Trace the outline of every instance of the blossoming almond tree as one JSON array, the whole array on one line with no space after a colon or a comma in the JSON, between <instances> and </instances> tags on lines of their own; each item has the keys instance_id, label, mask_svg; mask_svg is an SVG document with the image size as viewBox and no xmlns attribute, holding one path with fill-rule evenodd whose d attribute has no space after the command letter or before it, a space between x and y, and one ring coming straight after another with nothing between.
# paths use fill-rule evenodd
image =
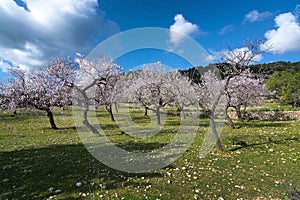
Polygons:
<instances>
[{"instance_id":1,"label":"blossoming almond tree","mask_svg":"<svg viewBox=\"0 0 300 200\"><path fill-rule=\"evenodd\" d=\"M237 76L233 77L229 82L229 86L227 88L227 94L229 102L227 105L226 110L226 114L228 121L229 124L231 128L235 128L233 122L229 116L227 112L228 108L231 107L235 109L237 116L240 121L243 121L241 110L242 105L243 106L245 110L247 106L252 105L259 105L263 103L263 96L265 93L265 87L264 82L262 78L255 75L248 70L246 70L246 71Z\"/></svg>"},{"instance_id":2,"label":"blossoming almond tree","mask_svg":"<svg viewBox=\"0 0 300 200\"><path fill-rule=\"evenodd\" d=\"M107 109L110 114L112 120L114 120L112 109L112 92L115 84L120 74L121 67L115 63L112 59L105 57L94 61L88 60L82 57L79 57L76 62L78 63L80 67L76 72L76 78L75 82L71 84L71 87L74 88L75 95L73 96L76 104L82 108L82 121L85 126L95 134L99 134L99 131L89 122L88 117L88 112L91 106L97 107L100 105L105 105Z\"/></svg>"},{"instance_id":3,"label":"blossoming almond tree","mask_svg":"<svg viewBox=\"0 0 300 200\"><path fill-rule=\"evenodd\" d=\"M210 120L211 129L216 141L217 148L221 151L223 151L222 145L215 125L216 124L214 119L215 117L216 108L220 107L226 117L226 111L230 104L231 95L230 88L230 83L234 81L238 77L248 72L248 65L257 59L263 52L268 50L261 51L260 47L261 41L251 42L247 42L243 48L224 51L222 56L223 62L216 66L218 70L222 76L222 81L217 77L213 71L207 72L202 76L202 82L195 86L198 91L199 99L199 104L202 108L202 109L208 113Z\"/></svg>"},{"instance_id":4,"label":"blossoming almond tree","mask_svg":"<svg viewBox=\"0 0 300 200\"><path fill-rule=\"evenodd\" d=\"M157 124L160 125L161 123L160 113L162 108L163 108L169 104L175 99L175 95L169 86L170 86L170 81L166 71L160 62L149 64L143 66L143 70L139 72L135 80L134 79L133 87L131 87L131 91L134 95L132 96L135 101L141 103L145 107L155 112L157 119Z\"/></svg>"},{"instance_id":5,"label":"blossoming almond tree","mask_svg":"<svg viewBox=\"0 0 300 200\"><path fill-rule=\"evenodd\" d=\"M245 46L239 49L236 49L224 51L222 57L223 61L218 67L220 73L224 76L225 84L224 89L228 98L228 101L225 109L226 117L231 128L235 128L233 122L228 115L227 111L229 107L233 107L237 109L238 116L240 116L240 106L242 105L236 106L243 101L243 105L258 102L263 91L262 77L259 77L251 72L250 71L248 65L260 59L263 53L269 50L269 48L262 50L261 47L262 42L258 40L254 42L251 41L245 42ZM249 98L246 98L247 91L249 95L253 95Z\"/></svg>"},{"instance_id":6,"label":"blossoming almond tree","mask_svg":"<svg viewBox=\"0 0 300 200\"><path fill-rule=\"evenodd\" d=\"M161 123L161 109L167 106L175 106L182 111L184 107L188 106L196 102L195 92L192 91L191 82L188 77L182 76L178 71L174 70L170 70L163 66L160 62L146 64L142 66L141 70L132 71L124 75L122 79L116 89L124 92L117 92L115 98L120 101L124 101L141 104L146 110L152 110L156 114L157 124L160 125Z\"/></svg>"},{"instance_id":7,"label":"blossoming almond tree","mask_svg":"<svg viewBox=\"0 0 300 200\"><path fill-rule=\"evenodd\" d=\"M16 109L19 108L25 107L25 105L23 105L24 100L24 96L23 96L25 89L25 71L22 69L18 67L14 68L12 68L8 69L9 73L13 76L12 77L6 84L1 84L1 109L6 109L15 113L16 115Z\"/></svg>"},{"instance_id":8,"label":"blossoming almond tree","mask_svg":"<svg viewBox=\"0 0 300 200\"><path fill-rule=\"evenodd\" d=\"M115 86L120 77L120 73L111 73L113 74L108 74L101 82L97 83L97 86L95 91L95 95L96 107L101 106L99 105L104 105L107 111L109 112L111 120L114 121L115 121L113 113L112 106L114 103L113 95L114 89Z\"/></svg>"},{"instance_id":9,"label":"blossoming almond tree","mask_svg":"<svg viewBox=\"0 0 300 200\"><path fill-rule=\"evenodd\" d=\"M218 75L217 71L209 70L203 74L201 78L201 82L193 85L197 94L198 102L200 107L209 118L210 120L210 125L213 136L216 142L217 147L221 152L223 149L219 135L217 131L217 125L216 120L219 116L221 118L224 116L225 106L228 100L226 95L224 92L225 85L225 81L221 79Z\"/></svg>"},{"instance_id":10,"label":"blossoming almond tree","mask_svg":"<svg viewBox=\"0 0 300 200\"><path fill-rule=\"evenodd\" d=\"M186 107L193 105L197 105L197 96L193 86L192 88L192 82L189 77L182 75L178 71L174 71L170 73L169 72L170 82L170 87L175 95L175 97L173 100L170 105L177 107L178 111L180 111L182 115L183 118L185 118L185 113L184 111Z\"/></svg>"},{"instance_id":11,"label":"blossoming almond tree","mask_svg":"<svg viewBox=\"0 0 300 200\"><path fill-rule=\"evenodd\" d=\"M68 87L62 79L67 80L71 81L72 77L71 74L70 60L62 59L55 59L50 62L45 68L39 69L32 69L27 72L18 68L13 68L9 71L16 77L10 83L5 86L6 90L5 95L8 100L8 109L15 109L19 107L30 108L41 110L46 112L52 129L57 129L51 109L51 107L58 107L62 108L70 104L71 100L71 94L70 87Z\"/></svg>"}]
</instances>

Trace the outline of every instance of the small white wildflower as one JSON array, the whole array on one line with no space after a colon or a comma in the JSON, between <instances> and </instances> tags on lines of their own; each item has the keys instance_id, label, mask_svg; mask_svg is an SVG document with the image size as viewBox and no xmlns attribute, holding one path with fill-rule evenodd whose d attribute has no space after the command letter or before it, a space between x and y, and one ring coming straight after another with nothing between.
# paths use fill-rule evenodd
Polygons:
<instances>
[{"instance_id":1,"label":"small white wildflower","mask_svg":"<svg viewBox=\"0 0 300 200\"><path fill-rule=\"evenodd\" d=\"M78 187L80 187L84 184L81 182L77 182L76 185Z\"/></svg>"},{"instance_id":2,"label":"small white wildflower","mask_svg":"<svg viewBox=\"0 0 300 200\"><path fill-rule=\"evenodd\" d=\"M55 190L54 193L57 194L61 193L63 191L61 190L57 189L59 190Z\"/></svg>"}]
</instances>

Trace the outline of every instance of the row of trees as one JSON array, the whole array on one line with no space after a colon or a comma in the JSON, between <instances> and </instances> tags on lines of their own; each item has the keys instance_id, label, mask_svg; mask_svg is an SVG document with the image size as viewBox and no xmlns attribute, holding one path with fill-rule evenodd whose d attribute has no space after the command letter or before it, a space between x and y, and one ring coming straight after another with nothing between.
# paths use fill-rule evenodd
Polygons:
<instances>
[{"instance_id":1,"label":"row of trees","mask_svg":"<svg viewBox=\"0 0 300 200\"><path fill-rule=\"evenodd\" d=\"M218 149L223 150L216 128L215 121L219 111L223 112L227 118L230 126L235 127L227 112L228 108L233 107L237 112L240 118L240 106L246 106L260 102L261 95L264 91L264 85L262 79L258 77L254 74L246 67L258 53L256 46L250 43L243 51L237 52L228 52L220 68L202 73L200 81L194 82L189 76L184 76L178 71L167 71L160 62L145 65L139 70L132 71L127 73L121 73L121 67L108 58L104 58L94 61L90 61L80 57L74 61L69 59L56 59L52 61L44 68L37 70L31 70L27 72L17 68L10 69L10 73L15 77L5 84L1 86L2 91L1 96L1 108L16 111L17 108L33 108L45 111L49 119L52 128L57 130L50 107L65 107L72 103L78 105L82 108L82 114L83 124L95 134L99 134L98 130L90 123L87 116L90 106L96 106L104 105L110 114L112 120L114 120L112 106L121 102L134 103L138 103L144 107L145 111L152 110L156 115L158 124L160 124L160 115L161 109L167 106L177 107L184 118L184 108L191 105L197 105L209 116L213 135L214 135Z\"/></svg>"},{"instance_id":2,"label":"row of trees","mask_svg":"<svg viewBox=\"0 0 300 200\"><path fill-rule=\"evenodd\" d=\"M263 78L266 84L267 88L271 93L268 93L268 97L277 102L283 104L287 104L291 105L295 108L300 106L299 93L299 85L296 84L300 82L296 75L300 72L300 62L289 62L279 61L277 62L268 63L260 64L251 64L248 68L250 72L258 77ZM211 64L205 67L200 66L181 71L182 74L190 77L193 81L193 82L197 83L201 82L201 76L202 72L208 69L212 69L216 68L221 69L227 64L223 63L217 63L215 64Z\"/></svg>"},{"instance_id":3,"label":"row of trees","mask_svg":"<svg viewBox=\"0 0 300 200\"><path fill-rule=\"evenodd\" d=\"M128 73L124 74L116 86L116 89L114 99L115 103L128 103L126 102L134 103L138 103L145 108L145 115L147 115L147 111L149 110L153 111L156 115L157 119L157 124L160 124L160 115L161 109L167 106L175 107L182 112L184 118L184 108L188 106L196 104L196 96L192 86L192 83L189 78L181 75L177 70L168 72L168 68L164 66L159 62L156 63L153 63L141 66L141 70L132 71Z\"/></svg>"}]
</instances>

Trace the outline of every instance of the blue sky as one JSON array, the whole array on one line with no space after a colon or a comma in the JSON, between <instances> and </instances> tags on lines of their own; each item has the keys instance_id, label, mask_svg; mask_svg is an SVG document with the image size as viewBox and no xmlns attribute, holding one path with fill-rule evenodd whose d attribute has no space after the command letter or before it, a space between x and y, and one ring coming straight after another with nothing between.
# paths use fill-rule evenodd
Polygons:
<instances>
[{"instance_id":1,"label":"blue sky","mask_svg":"<svg viewBox=\"0 0 300 200\"><path fill-rule=\"evenodd\" d=\"M257 39L264 40L268 45L272 45L272 51L261 56L256 62L263 63L282 60L295 62L300 60L300 2L295 0L284 1L280 0L246 0L242 1L230 0L225 1L213 0L202 1L200 0L178 1L138 0L82 0L15 0L6 0L0 3L0 32L1 36L0 45L0 77L4 77L5 69L12 65L24 68L44 66L51 58L57 57L74 56L76 52L86 55L98 44L111 36L130 29L145 27L159 27L178 31L191 37L204 47L213 58L212 62L217 62L219 53L229 48L236 49L243 47L243 42L247 39L253 40ZM129 69L141 64L160 60L173 67L183 67L187 61L161 51L149 50L131 52L117 60L122 67ZM170 37L171 42L177 43L179 39Z\"/></svg>"}]
</instances>

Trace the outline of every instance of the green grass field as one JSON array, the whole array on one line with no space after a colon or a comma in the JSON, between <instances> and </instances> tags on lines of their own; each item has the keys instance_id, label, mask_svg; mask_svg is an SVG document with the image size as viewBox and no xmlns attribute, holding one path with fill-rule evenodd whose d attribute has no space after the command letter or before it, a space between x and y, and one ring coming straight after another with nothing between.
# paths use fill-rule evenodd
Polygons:
<instances>
[{"instance_id":1,"label":"green grass field","mask_svg":"<svg viewBox=\"0 0 300 200\"><path fill-rule=\"evenodd\" d=\"M175 162L167 167L152 173L138 174L129 174L111 169L102 164L89 154L80 140L75 127L71 110L55 110L54 115L59 130L51 130L45 113L37 111L19 111L17 115L0 111L0 199L223 199L289 199L290 183L300 188L300 121L253 121L236 124L241 128L235 129L224 127L221 137L225 150L224 152L213 151L204 158L200 159L198 155L204 135L208 128L208 119L200 119L200 126L196 138L187 152ZM165 145L172 137L179 124L179 115L168 115L166 124L161 132L152 138L136 140L120 131L115 123L110 121L108 113L99 109L97 116L102 126L106 127L108 137L117 145L127 150L134 151L148 151ZM142 112L132 112L132 117L135 122L146 125L150 119L143 117ZM79 182L83 182L81 187L75 185Z\"/></svg>"}]
</instances>

